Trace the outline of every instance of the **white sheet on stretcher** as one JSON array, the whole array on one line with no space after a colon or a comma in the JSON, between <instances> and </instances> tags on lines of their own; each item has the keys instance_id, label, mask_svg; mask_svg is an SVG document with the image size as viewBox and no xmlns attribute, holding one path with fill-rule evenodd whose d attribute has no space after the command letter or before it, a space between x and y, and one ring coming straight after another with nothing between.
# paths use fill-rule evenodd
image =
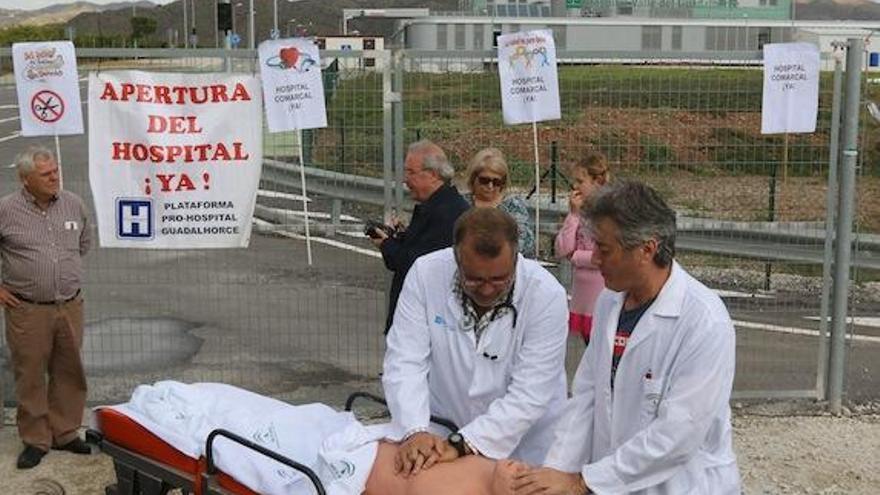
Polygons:
<instances>
[{"instance_id":1,"label":"white sheet on stretcher","mask_svg":"<svg viewBox=\"0 0 880 495\"><path fill-rule=\"evenodd\" d=\"M295 406L228 385L212 383L183 384L172 380L137 387L130 402L110 407L126 415L183 453L195 458L206 456L205 443L208 435L213 429L224 428L309 467L316 471L329 495L357 495L363 491L377 451L377 439L395 436L388 425L363 426L348 412L340 412L320 403ZM312 483L299 472L225 438L217 438L214 443L215 462L218 468L253 490L267 495L310 495L316 493Z\"/></svg>"}]
</instances>

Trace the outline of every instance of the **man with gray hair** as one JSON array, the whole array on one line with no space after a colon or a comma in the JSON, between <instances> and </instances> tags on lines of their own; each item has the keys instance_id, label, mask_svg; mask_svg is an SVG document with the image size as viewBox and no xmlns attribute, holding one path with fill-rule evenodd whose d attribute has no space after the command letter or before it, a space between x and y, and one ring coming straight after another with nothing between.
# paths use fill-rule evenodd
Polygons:
<instances>
[{"instance_id":1,"label":"man with gray hair","mask_svg":"<svg viewBox=\"0 0 880 495\"><path fill-rule=\"evenodd\" d=\"M85 206L77 195L60 189L60 170L53 154L44 147L33 146L17 156L15 161L22 184L21 190L0 199L0 256L2 275L0 286L0 306L4 307L6 334L15 380L19 437L26 446L16 461L18 469L28 469L38 465L50 448L85 454L91 450L78 436L86 397L86 379L80 355L83 336L82 259L90 247L90 230Z\"/></svg>"},{"instance_id":2,"label":"man with gray hair","mask_svg":"<svg viewBox=\"0 0 880 495\"><path fill-rule=\"evenodd\" d=\"M596 302L593 338L582 359L573 383L571 395L556 430L556 437L542 468L521 467L512 484L516 495L608 493L673 494L683 493L732 495L740 493L740 479L733 449L729 402L735 369L735 330L722 299L686 272L675 260L676 215L653 188L639 182L619 182L600 190L591 208L583 213L592 226L596 245L592 260L602 273L606 286Z\"/></svg>"},{"instance_id":3,"label":"man with gray hair","mask_svg":"<svg viewBox=\"0 0 880 495\"><path fill-rule=\"evenodd\" d=\"M405 160L404 179L412 198L416 203L409 226L404 230L399 224L391 227L373 229L370 235L373 243L380 249L386 267L394 273L390 293L390 299L385 328L385 334L390 329L397 303L407 272L418 257L431 252L451 246L453 226L457 218L470 207L451 182L455 172L442 149L431 141L421 140L410 145Z\"/></svg>"}]
</instances>

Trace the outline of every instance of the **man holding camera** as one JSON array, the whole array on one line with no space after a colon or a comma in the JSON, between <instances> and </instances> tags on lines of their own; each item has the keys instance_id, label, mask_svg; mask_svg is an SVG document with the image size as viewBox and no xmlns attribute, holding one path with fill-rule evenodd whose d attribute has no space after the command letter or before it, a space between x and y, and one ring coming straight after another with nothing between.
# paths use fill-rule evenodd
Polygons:
<instances>
[{"instance_id":1,"label":"man holding camera","mask_svg":"<svg viewBox=\"0 0 880 495\"><path fill-rule=\"evenodd\" d=\"M391 228L387 226L377 226L367 232L373 243L381 250L385 266L394 273L390 293L390 299L385 328L385 334L390 329L397 303L407 272L419 256L451 246L454 222L470 207L451 183L454 176L454 169L442 149L431 141L421 140L410 145L405 159L404 180L416 205L413 212L410 224L405 230L398 225Z\"/></svg>"}]
</instances>

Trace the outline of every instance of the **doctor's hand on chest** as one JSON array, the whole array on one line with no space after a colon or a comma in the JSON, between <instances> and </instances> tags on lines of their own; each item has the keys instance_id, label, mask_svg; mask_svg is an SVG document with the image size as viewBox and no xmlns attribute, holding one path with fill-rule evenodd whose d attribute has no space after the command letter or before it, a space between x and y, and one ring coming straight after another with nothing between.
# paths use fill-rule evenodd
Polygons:
<instances>
[{"instance_id":1,"label":"doctor's hand on chest","mask_svg":"<svg viewBox=\"0 0 880 495\"><path fill-rule=\"evenodd\" d=\"M437 463L453 461L459 457L457 450L450 445L445 439L428 432L416 432L402 442L394 460L395 473L407 478L416 475L420 472L430 468Z\"/></svg>"}]
</instances>

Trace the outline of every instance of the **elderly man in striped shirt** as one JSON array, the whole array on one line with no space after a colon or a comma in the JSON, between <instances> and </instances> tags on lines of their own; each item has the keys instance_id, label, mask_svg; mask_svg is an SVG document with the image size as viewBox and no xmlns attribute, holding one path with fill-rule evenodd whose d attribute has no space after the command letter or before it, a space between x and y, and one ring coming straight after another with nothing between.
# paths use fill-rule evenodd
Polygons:
<instances>
[{"instance_id":1,"label":"elderly man in striped shirt","mask_svg":"<svg viewBox=\"0 0 880 495\"><path fill-rule=\"evenodd\" d=\"M81 425L87 387L80 353L83 335L83 305L81 293L82 257L90 248L90 230L83 201L73 193L60 189L60 171L54 155L46 148L35 146L18 155L15 161L22 185L21 190L0 199L0 269L3 277L0 286L0 304L5 308L6 337L15 378L19 435L25 446L17 461L18 469L28 469L38 465L50 448L85 454L91 453L89 447L79 438L78 430Z\"/></svg>"}]
</instances>

